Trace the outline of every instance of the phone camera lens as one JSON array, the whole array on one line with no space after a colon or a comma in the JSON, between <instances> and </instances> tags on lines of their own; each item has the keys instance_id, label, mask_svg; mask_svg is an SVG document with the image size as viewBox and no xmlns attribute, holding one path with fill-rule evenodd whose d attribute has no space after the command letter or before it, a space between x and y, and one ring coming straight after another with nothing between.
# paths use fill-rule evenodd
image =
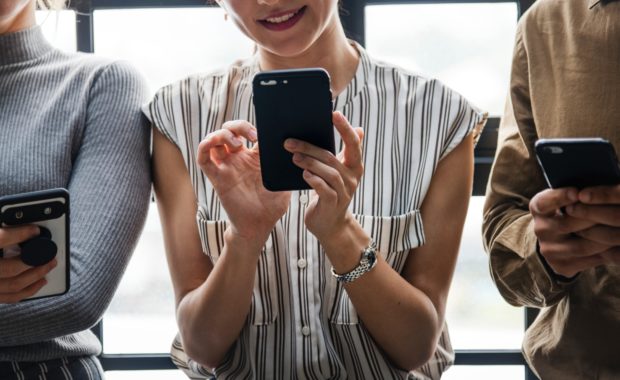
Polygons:
<instances>
[{"instance_id":1,"label":"phone camera lens","mask_svg":"<svg viewBox=\"0 0 620 380\"><path fill-rule=\"evenodd\" d=\"M50 207L45 207L44 212L45 215L50 215L52 212L52 208Z\"/></svg>"},{"instance_id":2,"label":"phone camera lens","mask_svg":"<svg viewBox=\"0 0 620 380\"><path fill-rule=\"evenodd\" d=\"M18 219L22 219L23 217L23 212L21 211L17 211L15 214L15 218Z\"/></svg>"}]
</instances>

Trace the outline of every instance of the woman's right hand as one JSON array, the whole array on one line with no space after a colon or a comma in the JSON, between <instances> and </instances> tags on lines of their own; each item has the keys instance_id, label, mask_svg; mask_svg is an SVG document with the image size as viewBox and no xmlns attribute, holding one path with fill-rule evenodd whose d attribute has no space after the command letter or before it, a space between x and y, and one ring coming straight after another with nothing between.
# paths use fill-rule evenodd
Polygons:
<instances>
[{"instance_id":1,"label":"woman's right hand","mask_svg":"<svg viewBox=\"0 0 620 380\"><path fill-rule=\"evenodd\" d=\"M45 265L38 267L33 267L25 265L18 256L6 258L0 258L0 303L16 303L37 293L47 282L44 277L56 266L57 262L55 259ZM24 226L22 227L0 228L0 248L4 249L8 249L39 234L39 229L35 226Z\"/></svg>"},{"instance_id":2,"label":"woman's right hand","mask_svg":"<svg viewBox=\"0 0 620 380\"><path fill-rule=\"evenodd\" d=\"M254 143L258 140L255 127L246 121L240 120L225 122L220 130L210 133L203 139L198 148L197 163L211 182L229 218L232 231L235 235L244 239L262 244L266 240L274 225L284 214L288 208L291 194L287 192L271 192L264 188L261 177L258 144L248 149L244 143L244 139Z\"/></svg>"}]
</instances>

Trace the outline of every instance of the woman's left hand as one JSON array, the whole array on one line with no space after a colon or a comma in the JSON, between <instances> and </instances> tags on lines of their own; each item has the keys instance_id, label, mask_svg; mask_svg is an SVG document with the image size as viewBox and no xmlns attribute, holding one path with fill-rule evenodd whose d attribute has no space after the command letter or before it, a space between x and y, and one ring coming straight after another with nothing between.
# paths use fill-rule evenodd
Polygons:
<instances>
[{"instance_id":1,"label":"woman's left hand","mask_svg":"<svg viewBox=\"0 0 620 380\"><path fill-rule=\"evenodd\" d=\"M306 210L305 221L308 230L312 233L322 242L329 241L333 238L339 236L340 232L351 222L352 216L348 209L364 171L362 160L361 142L363 137L363 130L359 128L353 128L340 112L334 112L332 117L334 125L344 144L343 150L336 156L328 151L305 142L294 139L286 139L284 148L293 154L293 162L302 169L305 181L313 188L314 192Z\"/></svg>"}]
</instances>

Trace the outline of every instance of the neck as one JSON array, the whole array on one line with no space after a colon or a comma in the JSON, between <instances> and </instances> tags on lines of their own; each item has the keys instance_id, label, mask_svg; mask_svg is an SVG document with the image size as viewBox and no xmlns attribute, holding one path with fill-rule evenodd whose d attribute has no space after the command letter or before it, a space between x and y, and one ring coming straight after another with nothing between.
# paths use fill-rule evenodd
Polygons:
<instances>
[{"instance_id":1,"label":"neck","mask_svg":"<svg viewBox=\"0 0 620 380\"><path fill-rule=\"evenodd\" d=\"M333 96L337 95L344 90L355 74L359 60L359 56L357 50L347 41L342 25L338 22L333 22L321 35L309 48L297 55L288 57L280 56L260 47L258 48L260 65L263 70L268 70L313 67L322 67L329 73L331 80L331 84Z\"/></svg>"},{"instance_id":2,"label":"neck","mask_svg":"<svg viewBox=\"0 0 620 380\"><path fill-rule=\"evenodd\" d=\"M23 5L21 8L16 9L14 13L4 18L0 17L0 35L12 33L32 27L36 24L35 13L35 1L33 0Z\"/></svg>"}]
</instances>

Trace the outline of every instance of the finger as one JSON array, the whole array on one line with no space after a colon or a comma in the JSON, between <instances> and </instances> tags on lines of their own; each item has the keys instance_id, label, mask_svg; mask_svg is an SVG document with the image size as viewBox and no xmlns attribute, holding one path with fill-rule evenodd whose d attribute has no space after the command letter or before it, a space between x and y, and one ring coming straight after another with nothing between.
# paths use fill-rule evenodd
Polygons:
<instances>
[{"instance_id":1,"label":"finger","mask_svg":"<svg viewBox=\"0 0 620 380\"><path fill-rule=\"evenodd\" d=\"M284 141L284 148L291 153L298 153L315 159L341 172L345 170L344 166L336 156L327 150L318 147L309 143L300 140L289 138Z\"/></svg>"},{"instance_id":2,"label":"finger","mask_svg":"<svg viewBox=\"0 0 620 380\"><path fill-rule=\"evenodd\" d=\"M578 195L579 201L586 204L620 204L620 185L616 185L614 186L601 186L586 188L580 191Z\"/></svg>"},{"instance_id":3,"label":"finger","mask_svg":"<svg viewBox=\"0 0 620 380\"><path fill-rule=\"evenodd\" d=\"M295 153L293 156L293 162L299 167L308 171L312 174L319 177L338 194L347 195L345 185L341 173L337 170L312 157L306 156L300 153Z\"/></svg>"},{"instance_id":4,"label":"finger","mask_svg":"<svg viewBox=\"0 0 620 380\"><path fill-rule=\"evenodd\" d=\"M575 236L559 241L539 241L539 246L541 254L548 260L564 260L595 255L608 250L610 246Z\"/></svg>"},{"instance_id":5,"label":"finger","mask_svg":"<svg viewBox=\"0 0 620 380\"><path fill-rule=\"evenodd\" d=\"M598 224L603 224L616 227L620 227L620 206L602 205L588 205L578 203L566 207L566 212L567 214L576 218L585 219Z\"/></svg>"},{"instance_id":6,"label":"finger","mask_svg":"<svg viewBox=\"0 0 620 380\"><path fill-rule=\"evenodd\" d=\"M13 293L17 293L21 292L28 287L38 281L44 278L57 264L57 260L52 260L51 262L39 267L31 268L14 277L8 278L4 278L0 280L0 293L6 294Z\"/></svg>"},{"instance_id":7,"label":"finger","mask_svg":"<svg viewBox=\"0 0 620 380\"><path fill-rule=\"evenodd\" d=\"M530 202L529 206L531 214L553 216L557 210L574 203L577 201L578 197L577 189L573 188L564 188L560 189L547 189L535 195Z\"/></svg>"},{"instance_id":8,"label":"finger","mask_svg":"<svg viewBox=\"0 0 620 380\"><path fill-rule=\"evenodd\" d=\"M29 239L39 235L40 233L39 227L35 225L25 225L27 226L13 227L6 227L0 228L0 248L4 248L9 246L18 244Z\"/></svg>"},{"instance_id":9,"label":"finger","mask_svg":"<svg viewBox=\"0 0 620 380\"><path fill-rule=\"evenodd\" d=\"M257 131L255 127L250 123L244 120L234 120L223 123L222 129L232 132L236 136L241 136L250 141L254 143L257 142Z\"/></svg>"},{"instance_id":10,"label":"finger","mask_svg":"<svg viewBox=\"0 0 620 380\"><path fill-rule=\"evenodd\" d=\"M362 157L361 144L363 136L363 130L360 128L353 128L341 112L333 112L333 122L336 129L340 135L344 145L344 149L343 156L345 165L351 167L356 167L361 164Z\"/></svg>"},{"instance_id":11,"label":"finger","mask_svg":"<svg viewBox=\"0 0 620 380\"><path fill-rule=\"evenodd\" d=\"M222 153L221 149L224 149L224 152L239 150L243 146L243 142L229 129L221 129L207 135L200 143L198 147L197 161L200 166L204 166L206 168L214 164L213 158L222 159ZM217 150L219 149L214 155L212 150Z\"/></svg>"},{"instance_id":12,"label":"finger","mask_svg":"<svg viewBox=\"0 0 620 380\"><path fill-rule=\"evenodd\" d=\"M609 245L620 245L620 228L602 225L598 225L575 233L579 236L579 237L602 244Z\"/></svg>"},{"instance_id":13,"label":"finger","mask_svg":"<svg viewBox=\"0 0 620 380\"><path fill-rule=\"evenodd\" d=\"M567 215L555 215L551 217L543 216L535 216L534 221L534 232L539 239L560 240L566 238L566 235L593 227L596 223L588 220L577 218Z\"/></svg>"},{"instance_id":14,"label":"finger","mask_svg":"<svg viewBox=\"0 0 620 380\"><path fill-rule=\"evenodd\" d=\"M34 295L44 286L48 283L46 279L40 279L40 280L29 286L17 293L12 293L4 294L0 293L0 303L7 303L9 304L16 303Z\"/></svg>"},{"instance_id":15,"label":"finger","mask_svg":"<svg viewBox=\"0 0 620 380\"><path fill-rule=\"evenodd\" d=\"M326 203L328 207L336 207L338 200L338 195L335 190L328 185L322 178L314 174L307 170L303 170L303 176L304 180L309 184L316 193L319 198L319 201Z\"/></svg>"},{"instance_id":16,"label":"finger","mask_svg":"<svg viewBox=\"0 0 620 380\"><path fill-rule=\"evenodd\" d=\"M32 267L27 265L23 263L19 257L8 258L0 259L0 279L12 278L19 275L24 272L34 267Z\"/></svg>"}]
</instances>

